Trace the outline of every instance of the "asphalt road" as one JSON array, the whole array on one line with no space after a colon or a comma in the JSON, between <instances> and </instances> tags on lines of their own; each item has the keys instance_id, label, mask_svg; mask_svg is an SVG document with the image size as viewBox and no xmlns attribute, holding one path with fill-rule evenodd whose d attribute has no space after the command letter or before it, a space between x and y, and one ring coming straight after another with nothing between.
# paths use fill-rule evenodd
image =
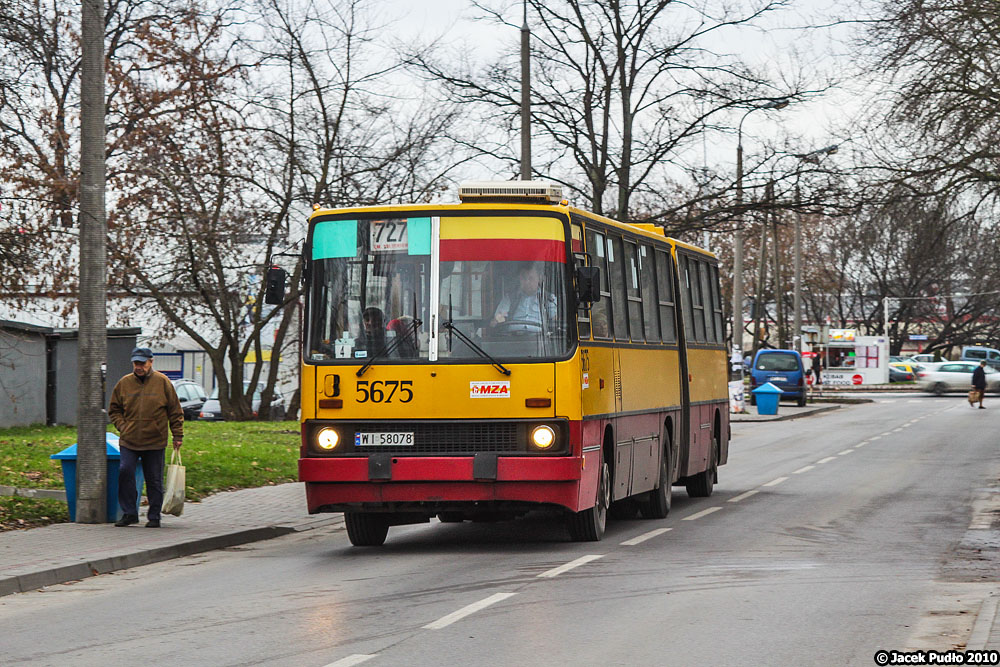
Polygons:
<instances>
[{"instance_id":1,"label":"asphalt road","mask_svg":"<svg viewBox=\"0 0 1000 667\"><path fill-rule=\"evenodd\" d=\"M557 517L540 515L502 524L432 524L392 528L384 548L352 548L342 529L320 529L267 542L139 568L0 599L0 661L4 665L372 665L872 665L875 650L914 647L947 649L962 643L977 590L996 584L997 570L964 568L960 545L973 518L972 501L997 480L999 409L973 410L960 398L919 397L893 397L795 421L734 424L730 459L711 498L693 500L677 487L669 519L612 522L602 543L571 543Z\"/></svg>"}]
</instances>

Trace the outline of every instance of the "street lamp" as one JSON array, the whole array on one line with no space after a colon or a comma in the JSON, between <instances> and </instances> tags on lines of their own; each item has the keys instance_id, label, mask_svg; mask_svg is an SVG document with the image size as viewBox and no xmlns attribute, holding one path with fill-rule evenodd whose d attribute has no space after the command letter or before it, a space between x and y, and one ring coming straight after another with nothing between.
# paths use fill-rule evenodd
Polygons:
<instances>
[{"instance_id":1,"label":"street lamp","mask_svg":"<svg viewBox=\"0 0 1000 667\"><path fill-rule=\"evenodd\" d=\"M738 125L737 167L736 194L737 198L736 207L737 221L734 240L733 282L733 322L732 326L733 338L733 352L738 354L742 358L742 349L743 319L742 315L743 299L743 181L743 162L742 125L748 115L753 112L762 109L781 109L787 107L791 101L787 98L779 98L751 108L744 113ZM740 365L740 377L742 380L742 365Z\"/></svg>"},{"instance_id":2,"label":"street lamp","mask_svg":"<svg viewBox=\"0 0 1000 667\"><path fill-rule=\"evenodd\" d=\"M798 350L801 345L802 313L802 259L801 226L801 211L797 211L794 224L794 266L793 318L792 348ZM829 146L806 153L793 155L803 161L818 165L822 156L836 154L840 145L834 144ZM801 172L796 177L796 203L800 205L799 179Z\"/></svg>"}]
</instances>

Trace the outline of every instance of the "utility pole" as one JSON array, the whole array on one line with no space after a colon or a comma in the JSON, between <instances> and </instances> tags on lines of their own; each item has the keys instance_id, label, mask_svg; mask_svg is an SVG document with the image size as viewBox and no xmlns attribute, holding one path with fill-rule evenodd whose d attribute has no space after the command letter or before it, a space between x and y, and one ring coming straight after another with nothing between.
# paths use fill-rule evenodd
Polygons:
<instances>
[{"instance_id":1,"label":"utility pole","mask_svg":"<svg viewBox=\"0 0 1000 667\"><path fill-rule=\"evenodd\" d=\"M773 247L772 251L774 268L774 285L775 307L778 348L786 349L786 335L784 301L784 294L780 265L779 253L780 249L777 211L775 206L768 214L772 222Z\"/></svg>"},{"instance_id":2,"label":"utility pole","mask_svg":"<svg viewBox=\"0 0 1000 667\"><path fill-rule=\"evenodd\" d=\"M527 0L524 0L524 9L523 22L521 30L521 159L521 180L531 180L532 175L531 156L530 113L530 32L527 21Z\"/></svg>"},{"instance_id":3,"label":"utility pole","mask_svg":"<svg viewBox=\"0 0 1000 667\"><path fill-rule=\"evenodd\" d=\"M794 260L793 265L794 281L793 304L793 328L791 336L792 349L801 352L802 348L801 340L802 328L802 293L801 220L802 216L801 209L801 197L798 177L796 183L796 212L794 222Z\"/></svg>"},{"instance_id":4,"label":"utility pole","mask_svg":"<svg viewBox=\"0 0 1000 667\"><path fill-rule=\"evenodd\" d=\"M107 254L106 244L105 175L104 0L83 0L81 28L82 54L81 81L81 147L80 226L79 333L77 419L78 443L76 522L81 523L102 523L108 520L106 508L106 440L107 414L105 410L102 366L107 360L106 311L106 276Z\"/></svg>"},{"instance_id":5,"label":"utility pole","mask_svg":"<svg viewBox=\"0 0 1000 667\"><path fill-rule=\"evenodd\" d=\"M753 345L751 359L756 360L756 353L760 348L760 324L762 316L766 319L766 303L764 297L764 289L767 267L767 246L768 216L766 208L763 220L761 235L761 246L759 251L758 274L754 304ZM766 207L772 205L773 191L773 181L768 181L765 192Z\"/></svg>"},{"instance_id":6,"label":"utility pole","mask_svg":"<svg viewBox=\"0 0 1000 667\"><path fill-rule=\"evenodd\" d=\"M883 299L883 333L887 340L889 340L889 301L890 297L886 296Z\"/></svg>"},{"instance_id":7,"label":"utility pole","mask_svg":"<svg viewBox=\"0 0 1000 667\"><path fill-rule=\"evenodd\" d=\"M744 154L742 142L742 125L749 114L760 109L782 109L788 106L790 99L782 98L749 109L743 115L738 125L737 168L736 181L736 226L734 238L732 326L732 340L733 352L738 352L742 359L743 331L744 327L743 316L744 287L743 283L744 243L743 235L744 229L743 194L743 160ZM742 369L736 379L742 380ZM756 341L757 332L753 334ZM754 348L756 352L756 342Z\"/></svg>"}]
</instances>

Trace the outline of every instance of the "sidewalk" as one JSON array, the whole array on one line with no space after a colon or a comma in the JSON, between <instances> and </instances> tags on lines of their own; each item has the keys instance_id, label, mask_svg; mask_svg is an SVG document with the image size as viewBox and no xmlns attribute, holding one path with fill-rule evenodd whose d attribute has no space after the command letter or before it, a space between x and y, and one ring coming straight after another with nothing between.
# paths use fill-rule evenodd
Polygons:
<instances>
[{"instance_id":1,"label":"sidewalk","mask_svg":"<svg viewBox=\"0 0 1000 667\"><path fill-rule=\"evenodd\" d=\"M120 529L111 524L88 525L72 523L56 524L39 528L0 533L0 596L184 556L276 537L343 521L340 514L309 515L306 510L305 493L301 482L215 494L198 503L187 503L182 517L164 515L161 529L146 529L144 515L140 524Z\"/></svg>"}]
</instances>

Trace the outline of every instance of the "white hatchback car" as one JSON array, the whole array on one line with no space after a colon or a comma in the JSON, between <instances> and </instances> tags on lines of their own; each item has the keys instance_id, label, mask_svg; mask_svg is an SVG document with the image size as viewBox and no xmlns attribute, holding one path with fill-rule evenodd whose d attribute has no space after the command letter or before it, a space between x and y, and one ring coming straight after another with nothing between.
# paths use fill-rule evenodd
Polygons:
<instances>
[{"instance_id":1,"label":"white hatchback car","mask_svg":"<svg viewBox=\"0 0 1000 667\"><path fill-rule=\"evenodd\" d=\"M979 364L974 362L944 362L937 364L924 366L918 373L918 383L920 388L938 395L941 395L948 391L969 391L972 386L972 373ZM987 390L992 391L1000 391L1000 373L987 366L986 370Z\"/></svg>"}]
</instances>

